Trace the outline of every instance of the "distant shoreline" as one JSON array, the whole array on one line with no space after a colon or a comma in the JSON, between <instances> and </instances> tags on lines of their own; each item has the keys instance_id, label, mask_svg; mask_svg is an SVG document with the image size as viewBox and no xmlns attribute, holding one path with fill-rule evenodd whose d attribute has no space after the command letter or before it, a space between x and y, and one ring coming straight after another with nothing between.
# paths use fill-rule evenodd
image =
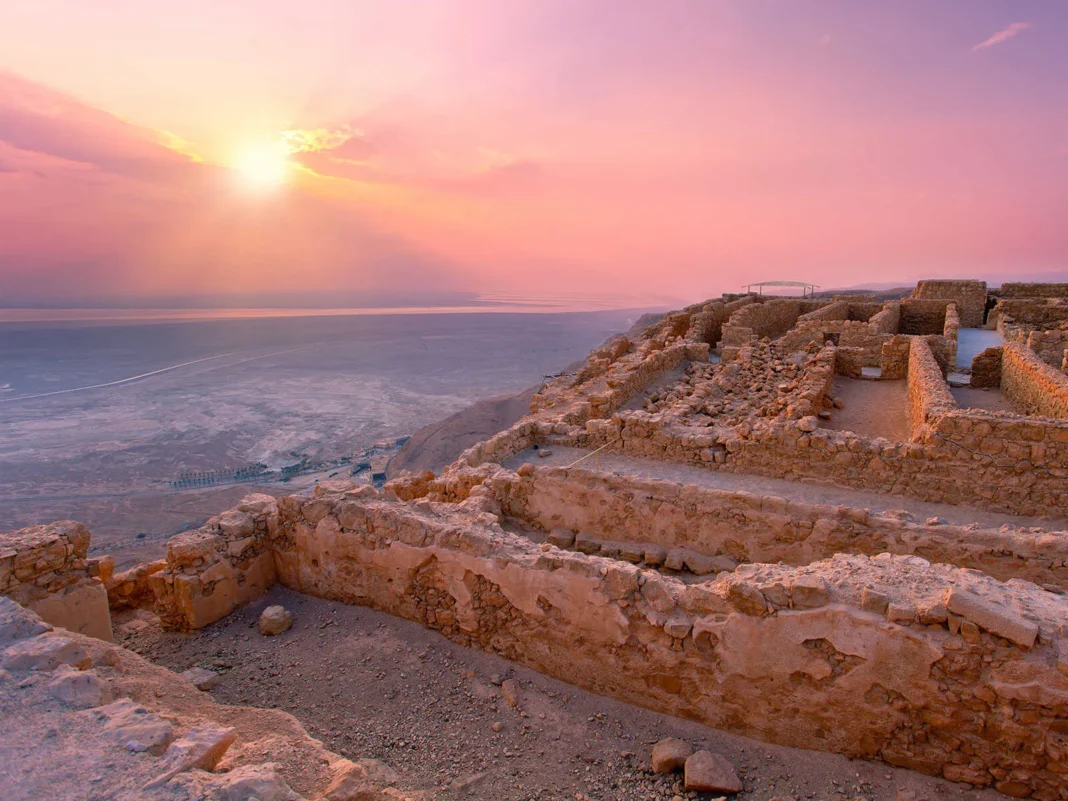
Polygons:
<instances>
[{"instance_id":1,"label":"distant shoreline","mask_svg":"<svg viewBox=\"0 0 1068 801\"><path fill-rule=\"evenodd\" d=\"M656 305L643 306L630 304L617 305L609 300L567 303L493 304L468 306L378 307L326 309L306 308L164 309L127 309L123 308L99 309L0 308L0 324L12 323L158 323L304 317L405 315L466 314L508 313L515 314L589 313L594 312L640 310L661 307Z\"/></svg>"}]
</instances>

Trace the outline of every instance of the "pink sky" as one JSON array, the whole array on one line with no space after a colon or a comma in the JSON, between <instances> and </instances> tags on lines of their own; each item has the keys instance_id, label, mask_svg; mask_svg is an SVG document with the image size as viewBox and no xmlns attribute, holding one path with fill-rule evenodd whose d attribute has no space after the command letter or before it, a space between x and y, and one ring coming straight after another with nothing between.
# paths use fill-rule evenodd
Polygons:
<instances>
[{"instance_id":1,"label":"pink sky","mask_svg":"<svg viewBox=\"0 0 1068 801\"><path fill-rule=\"evenodd\" d=\"M172 297L307 293L472 291L696 299L763 279L801 279L829 287L912 280L929 275L1068 277L1068 3L972 1L966 14L951 3L753 0L667 0L654 4L591 0L341 0L303 4L275 1L7 0L0 32L0 304L150 302ZM249 192L232 168L251 147L288 142L289 181L273 191Z\"/></svg>"}]
</instances>

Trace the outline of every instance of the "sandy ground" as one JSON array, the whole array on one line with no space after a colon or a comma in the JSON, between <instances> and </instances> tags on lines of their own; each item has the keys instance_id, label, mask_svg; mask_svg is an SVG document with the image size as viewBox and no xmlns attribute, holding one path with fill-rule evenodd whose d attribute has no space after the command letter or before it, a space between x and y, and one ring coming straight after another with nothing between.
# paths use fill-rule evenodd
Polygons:
<instances>
[{"instance_id":1,"label":"sandy ground","mask_svg":"<svg viewBox=\"0 0 1068 801\"><path fill-rule=\"evenodd\" d=\"M901 442L909 440L907 380L873 381L835 376L832 395L842 402L842 408L829 410L832 416L831 421L821 421L821 426L829 429L851 431L866 437L880 437Z\"/></svg>"},{"instance_id":2,"label":"sandy ground","mask_svg":"<svg viewBox=\"0 0 1068 801\"><path fill-rule=\"evenodd\" d=\"M1018 413L1018 411L999 388L984 389L968 387L952 387L951 392L959 407L963 409L978 409L999 412Z\"/></svg>"},{"instance_id":3,"label":"sandy ground","mask_svg":"<svg viewBox=\"0 0 1068 801\"><path fill-rule=\"evenodd\" d=\"M724 755L735 766L746 787L738 799L854 799L894 801L898 790L915 790L917 799L1002 799L995 791L982 792L881 764L761 743L587 693L485 652L462 648L415 624L374 611L304 596L275 586L264 598L194 635L166 633L139 620L116 627L120 643L176 671L198 666L219 671L225 677L211 693L218 701L280 708L291 713L332 750L350 758L369 757L383 760L400 773L400 787L438 791L441 799L635 801L673 798L677 779L653 776L647 767L651 745L669 735ZM260 636L254 626L262 608L281 602L294 616L293 629L277 637ZM512 709L501 699L500 681L511 678L519 684L519 708Z\"/></svg>"},{"instance_id":4,"label":"sandy ground","mask_svg":"<svg viewBox=\"0 0 1068 801\"><path fill-rule=\"evenodd\" d=\"M937 516L952 524L963 525L977 523L983 526L996 528L1002 525L1049 527L1049 520L1010 515L967 507L924 502L905 497L806 482L798 482L660 461L605 451L585 459L579 464L586 469L670 481L731 491L742 490L754 493L774 495L814 504L846 505L878 512L905 511L920 521ZM593 452L584 449L554 446L549 457L539 457L531 448L503 462L505 467L514 470L526 462L541 466L566 466Z\"/></svg>"}]
</instances>

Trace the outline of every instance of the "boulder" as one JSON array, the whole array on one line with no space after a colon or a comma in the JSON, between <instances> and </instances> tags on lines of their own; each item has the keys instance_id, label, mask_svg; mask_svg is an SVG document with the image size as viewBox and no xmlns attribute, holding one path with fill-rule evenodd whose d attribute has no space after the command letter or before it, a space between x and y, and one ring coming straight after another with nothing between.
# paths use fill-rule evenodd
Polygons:
<instances>
[{"instance_id":1,"label":"boulder","mask_svg":"<svg viewBox=\"0 0 1068 801\"><path fill-rule=\"evenodd\" d=\"M259 619L259 629L260 633L269 636L281 634L290 628L292 621L290 613L283 607L279 605L266 607Z\"/></svg>"},{"instance_id":2,"label":"boulder","mask_svg":"<svg viewBox=\"0 0 1068 801\"><path fill-rule=\"evenodd\" d=\"M684 786L687 791L722 793L737 793L742 791L743 787L734 770L733 766L720 755L704 750L695 753L686 759L684 769Z\"/></svg>"},{"instance_id":3,"label":"boulder","mask_svg":"<svg viewBox=\"0 0 1068 801\"><path fill-rule=\"evenodd\" d=\"M676 738L665 738L656 743L652 750L652 764L653 772L659 774L669 774L683 768L687 760L693 753L693 748L686 742Z\"/></svg>"}]
</instances>

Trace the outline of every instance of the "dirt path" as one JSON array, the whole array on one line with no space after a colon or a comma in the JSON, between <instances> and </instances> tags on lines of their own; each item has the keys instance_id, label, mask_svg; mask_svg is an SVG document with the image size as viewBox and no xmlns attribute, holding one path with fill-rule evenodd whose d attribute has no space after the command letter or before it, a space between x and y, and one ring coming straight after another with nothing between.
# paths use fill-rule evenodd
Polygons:
<instances>
[{"instance_id":1,"label":"dirt path","mask_svg":"<svg viewBox=\"0 0 1068 801\"><path fill-rule=\"evenodd\" d=\"M924 502L905 497L812 483L804 483L667 462L621 454L606 450L599 453L596 461L592 457L580 463L586 470L598 469L616 474L658 479L731 491L744 490L752 493L774 495L814 504L845 505L879 512L905 510L919 520L937 516L955 525L977 524L994 528L1004 525L1021 527L1036 526L1047 528L1061 524L1044 519L1010 515L948 504ZM512 470L527 462L542 466L566 466L591 452L585 449L553 446L551 456L538 458L533 450L526 450L504 462L504 466Z\"/></svg>"},{"instance_id":2,"label":"dirt path","mask_svg":"<svg viewBox=\"0 0 1068 801\"><path fill-rule=\"evenodd\" d=\"M895 801L899 790L916 790L916 799L1004 799L994 791L981 792L882 764L851 760L834 755L768 745L587 693L484 652L463 648L415 624L372 610L313 598L275 587L266 597L195 635L170 634L140 622L117 626L120 643L177 671L199 665L223 673L224 679L211 693L220 702L282 708L294 715L332 750L352 758L369 757L383 760L399 772L401 787L434 790L440 799L634 801L667 801L678 794L677 779L653 776L647 769L651 744L669 735L724 755L736 767L747 788L737 798L749 801L792 799ZM261 609L279 602L294 614L293 629L277 637L262 637L254 627ZM517 710L502 701L499 682L511 678L520 685Z\"/></svg>"}]
</instances>

